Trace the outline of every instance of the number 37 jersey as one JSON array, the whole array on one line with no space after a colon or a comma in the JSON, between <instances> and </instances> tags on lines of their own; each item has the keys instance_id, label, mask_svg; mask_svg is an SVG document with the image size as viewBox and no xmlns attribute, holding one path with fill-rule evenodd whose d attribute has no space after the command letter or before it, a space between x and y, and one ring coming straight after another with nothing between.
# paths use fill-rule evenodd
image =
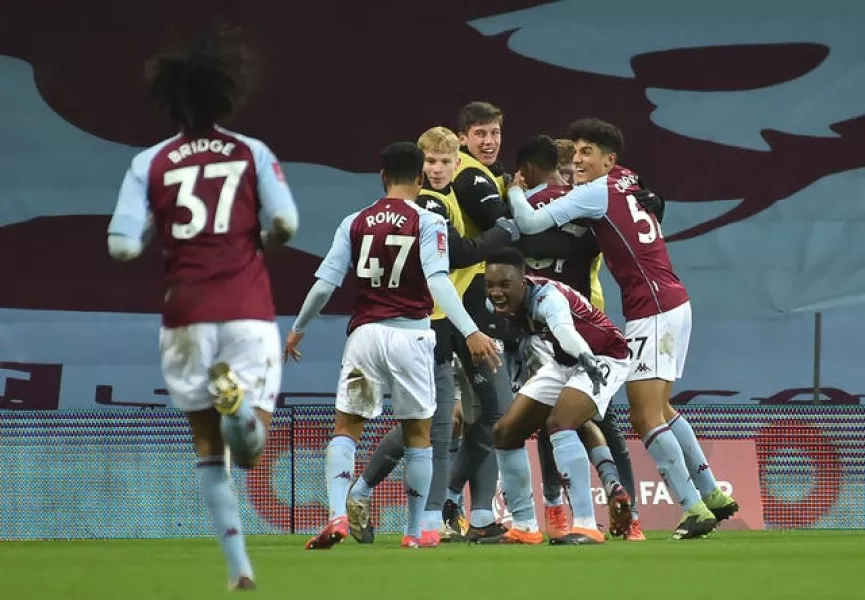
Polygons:
<instances>
[{"instance_id":1,"label":"number 37 jersey","mask_svg":"<svg viewBox=\"0 0 865 600\"><path fill-rule=\"evenodd\" d=\"M263 142L215 127L208 134L197 137L176 136L146 150L134 158L124 180L108 233L138 239L146 229L147 213L152 213L154 232L159 237L163 251L165 270L165 298L162 323L167 327L178 327L196 323L249 319L272 321L275 314L270 282L262 251L260 214L268 228L273 217L289 211L296 215L296 209L278 161Z\"/></svg>"},{"instance_id":2,"label":"number 37 jersey","mask_svg":"<svg viewBox=\"0 0 865 600\"><path fill-rule=\"evenodd\" d=\"M363 324L398 318L425 319L432 313L433 301L427 283L427 278L439 272L447 274L449 267L447 225L442 217L403 199L383 198L368 207L345 218L335 234L332 246L316 273L316 277L340 287L349 268L353 268L357 277L358 291L348 329L349 333Z\"/></svg>"}]
</instances>

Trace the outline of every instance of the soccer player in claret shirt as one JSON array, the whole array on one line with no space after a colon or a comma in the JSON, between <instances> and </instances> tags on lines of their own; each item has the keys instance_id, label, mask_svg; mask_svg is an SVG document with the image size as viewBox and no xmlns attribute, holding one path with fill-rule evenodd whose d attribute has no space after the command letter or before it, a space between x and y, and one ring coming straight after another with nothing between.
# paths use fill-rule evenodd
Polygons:
<instances>
[{"instance_id":1,"label":"soccer player in claret shirt","mask_svg":"<svg viewBox=\"0 0 865 600\"><path fill-rule=\"evenodd\" d=\"M263 244L279 246L287 242L298 228L298 213L276 158L263 142L217 127L216 122L231 114L242 99L246 88L247 54L236 31L222 27L182 47L154 57L146 64L152 94L181 132L135 156L126 174L108 230L108 250L116 260L127 261L137 257L145 246L150 212L155 233L160 238L165 256L166 286L160 341L162 371L173 403L187 415L192 430L202 494L227 561L231 589L254 589L254 573L245 549L237 500L223 462L226 443L240 468L253 468L262 449L281 382L280 342L269 278L262 253Z\"/></svg>"},{"instance_id":2,"label":"soccer player in claret shirt","mask_svg":"<svg viewBox=\"0 0 865 600\"><path fill-rule=\"evenodd\" d=\"M608 410L599 424L588 422L580 430L580 435L589 450L591 459L604 485L610 514L610 534L632 541L645 540L632 499L634 495L633 471L626 442L618 426L615 412ZM567 139L567 146L544 135L538 135L525 140L518 149L516 166L528 189L526 193L529 203L536 209L566 194L573 186L560 184L561 165L565 160L573 165L574 143ZM569 257L557 259L526 259L528 273L543 276L563 282L590 299L593 306L604 311L604 298L598 275L601 260L600 251L594 236L587 228L568 223L562 228L573 234L578 243ZM552 459L552 449L546 432L543 428L538 434L538 451L544 477L546 527L548 531L562 528L566 523L564 508L561 504L561 486ZM654 196L649 190L640 190L637 195L640 201Z\"/></svg>"},{"instance_id":3,"label":"soccer player in claret shirt","mask_svg":"<svg viewBox=\"0 0 865 600\"><path fill-rule=\"evenodd\" d=\"M657 218L644 210L634 194L640 189L637 174L617 164L623 145L623 135L615 126L597 119L582 119L572 124L568 137L575 142L575 179L579 185L565 195L538 209L533 208L518 185L511 187L508 193L515 219L523 232L534 233L582 219L592 229L608 268L621 289L626 335L632 350L632 366L626 387L634 426L657 465L661 475L677 497L685 512L673 535L677 540L698 537L713 531L719 521L731 517L738 509L736 502L719 488L693 431L687 421L673 409L669 403L673 382L682 375L691 332L691 308L687 291L673 270Z\"/></svg>"},{"instance_id":4,"label":"soccer player in claret shirt","mask_svg":"<svg viewBox=\"0 0 865 600\"><path fill-rule=\"evenodd\" d=\"M448 228L444 218L413 203L422 188L425 155L415 144L404 142L391 145L383 151L381 176L387 195L366 208L345 218L337 230L331 248L316 273L317 281L307 296L286 343L285 357L299 359L298 345L310 320L318 314L352 266L360 282L349 326L337 391L335 427L326 452L325 474L331 518L322 531L307 543L307 549L328 549L350 534L345 505L355 467L355 448L366 421L381 414L385 385L391 392L394 419L400 420L405 451L405 488L408 499L408 524L401 544L405 547L421 547L421 524L432 475L431 420L435 410L434 363L435 336L429 325L434 301L463 336L474 361L486 361L492 371L501 364L496 347L468 315L449 277Z\"/></svg>"},{"instance_id":5,"label":"soccer player in claret shirt","mask_svg":"<svg viewBox=\"0 0 865 600\"><path fill-rule=\"evenodd\" d=\"M459 163L459 140L455 133L443 126L429 128L418 138L418 146L424 153L424 185L415 202L420 207L440 215L447 222L450 271L449 276L461 298L477 272L476 265L492 252L509 245L520 236L513 220L499 219L494 227L471 238L464 237L465 225L451 185L454 172ZM455 395L454 369L452 362L455 348L461 348L461 335L437 306L431 316L431 325L436 337L434 374L436 395L436 407L431 426L431 440L433 451L432 482L427 500L420 544L424 546L438 545L442 535L453 537L463 532L452 532L442 519L442 512L447 486ZM350 533L360 543L374 542L374 530L370 522L370 502L374 488L385 480L403 457L403 435L398 424L380 442L364 471L350 491L347 508Z\"/></svg>"},{"instance_id":6,"label":"soccer player in claret shirt","mask_svg":"<svg viewBox=\"0 0 865 600\"><path fill-rule=\"evenodd\" d=\"M621 332L583 296L565 284L541 277L526 275L524 259L516 249L505 249L487 259L486 288L491 307L530 335L541 335L553 344L553 360L543 366L522 386L505 414L494 426L494 440L504 495L513 516L513 528L495 539L481 539L479 543L508 543L539 544L543 539L536 522L528 459L524 443L538 428L545 425L550 435L555 463L571 504L574 518L573 527L562 531L548 531L551 543L572 544L602 544L605 536L597 529L591 487L588 454L577 433L578 429L594 418L603 418L612 397L624 382L629 371L628 346Z\"/></svg>"}]
</instances>

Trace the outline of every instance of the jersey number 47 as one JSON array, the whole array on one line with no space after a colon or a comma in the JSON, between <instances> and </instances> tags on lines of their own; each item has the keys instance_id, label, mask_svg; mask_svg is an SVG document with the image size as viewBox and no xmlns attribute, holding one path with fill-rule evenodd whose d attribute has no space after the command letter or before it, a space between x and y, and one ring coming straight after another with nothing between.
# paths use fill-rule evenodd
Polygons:
<instances>
[{"instance_id":1,"label":"jersey number 47","mask_svg":"<svg viewBox=\"0 0 865 600\"><path fill-rule=\"evenodd\" d=\"M375 235L363 235L356 272L358 278L369 279L371 288L377 288L381 286L382 278L386 276L387 265L382 266L379 258L370 256ZM400 248L390 269L390 276L388 280L388 288L399 288L402 273L411 248L417 238L413 236L390 234L385 239L384 245Z\"/></svg>"}]
</instances>

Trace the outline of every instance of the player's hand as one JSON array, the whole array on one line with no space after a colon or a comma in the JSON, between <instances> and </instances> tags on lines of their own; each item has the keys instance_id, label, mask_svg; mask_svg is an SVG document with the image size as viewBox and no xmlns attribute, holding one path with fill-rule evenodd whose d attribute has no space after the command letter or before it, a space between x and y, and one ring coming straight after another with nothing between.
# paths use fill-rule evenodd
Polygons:
<instances>
[{"instance_id":1,"label":"player's hand","mask_svg":"<svg viewBox=\"0 0 865 600\"><path fill-rule=\"evenodd\" d=\"M463 415L462 410L461 401L457 400L454 406L452 418L452 424L453 428L452 433L452 437L455 438L460 437L462 432L463 420Z\"/></svg>"},{"instance_id":2,"label":"player's hand","mask_svg":"<svg viewBox=\"0 0 865 600\"><path fill-rule=\"evenodd\" d=\"M557 169L552 175L553 181L555 185L564 186L572 186L561 174Z\"/></svg>"},{"instance_id":3,"label":"player's hand","mask_svg":"<svg viewBox=\"0 0 865 600\"><path fill-rule=\"evenodd\" d=\"M502 363L498 350L493 340L479 330L466 337L466 342L474 363L478 364L482 362L486 363L494 373L497 372L498 368Z\"/></svg>"},{"instance_id":4,"label":"player's hand","mask_svg":"<svg viewBox=\"0 0 865 600\"><path fill-rule=\"evenodd\" d=\"M664 199L647 189L641 189L633 194L641 206L648 212L656 215L662 211L665 203Z\"/></svg>"},{"instance_id":5,"label":"player's hand","mask_svg":"<svg viewBox=\"0 0 865 600\"><path fill-rule=\"evenodd\" d=\"M513 219L506 219L502 217L495 222L495 226L497 226L503 229L509 233L512 242L517 241L520 237L520 231L518 226Z\"/></svg>"},{"instance_id":6,"label":"player's hand","mask_svg":"<svg viewBox=\"0 0 865 600\"><path fill-rule=\"evenodd\" d=\"M521 188L522 190L526 190L526 185L524 177L520 171L516 171L513 176L512 180L508 186L508 188L517 187Z\"/></svg>"},{"instance_id":7,"label":"player's hand","mask_svg":"<svg viewBox=\"0 0 865 600\"><path fill-rule=\"evenodd\" d=\"M299 362L302 356L301 352L298 349L298 345L305 335L299 332L291 331L287 337L284 349L283 358L284 362L287 362L289 358L293 359L295 362Z\"/></svg>"},{"instance_id":8,"label":"player's hand","mask_svg":"<svg viewBox=\"0 0 865 600\"><path fill-rule=\"evenodd\" d=\"M608 384L606 377L598 365L598 360L587 353L582 353L577 358L577 363L586 373L592 382L593 386L593 395L599 395L601 386Z\"/></svg>"}]
</instances>

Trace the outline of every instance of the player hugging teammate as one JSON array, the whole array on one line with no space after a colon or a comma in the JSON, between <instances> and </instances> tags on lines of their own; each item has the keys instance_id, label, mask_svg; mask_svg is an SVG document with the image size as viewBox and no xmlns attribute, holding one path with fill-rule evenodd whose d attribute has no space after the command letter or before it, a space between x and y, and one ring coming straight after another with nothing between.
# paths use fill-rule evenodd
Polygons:
<instances>
[{"instance_id":1,"label":"player hugging teammate","mask_svg":"<svg viewBox=\"0 0 865 600\"><path fill-rule=\"evenodd\" d=\"M553 544L599 544L605 539L596 527L589 485L589 463L597 468L610 499L611 533L633 540L644 539L632 505L633 477L626 446L607 406L620 386L625 385L634 427L685 511L673 537L705 536L739 507L719 488L689 423L669 405L672 383L682 375L690 335L691 309L687 292L673 271L659 224L664 201L641 187L638 175L618 163L624 140L616 126L591 118L574 122L565 141L536 135L519 148L516 174L510 184L498 159L504 118L498 107L474 101L459 110L457 133L435 126L414 142L395 142L381 153L382 197L343 220L285 344L283 359L300 360L299 346L306 329L350 270L360 281L337 385L336 420L324 467L331 517L306 548L326 550L352 533L361 543L374 541L368 505L374 487L403 458L409 520L401 545L413 548L466 539L484 543L540 543L543 538L535 516L524 441L537 432L544 478L546 530ZM187 414L196 453L201 491L227 562L231 589L256 587L242 532L238 503L225 469L225 445L240 468L253 468L263 449L282 375L275 310L262 250L284 246L298 229L298 213L276 157L263 142L218 126L244 99L248 56L233 30L223 29L152 59L147 65L152 94L179 132L136 156L126 173L108 232L108 253L121 262L139 257L152 233L159 237L165 254L166 289L160 343L162 369L173 403ZM355 448L365 422L381 414L385 390L390 390L397 427L385 438L369 468L353 487ZM619 285L626 324L623 334L606 318L597 274L602 259ZM448 462L455 393L454 357L465 371L462 402L475 416L464 420L457 460ZM492 503L499 475L515 522L509 529L494 520ZM465 524L460 494L468 482L472 492L471 524ZM574 517L570 522L561 498L563 488ZM514 399L510 377L521 379ZM503 365L503 346L515 371Z\"/></svg>"},{"instance_id":2,"label":"player hugging teammate","mask_svg":"<svg viewBox=\"0 0 865 600\"><path fill-rule=\"evenodd\" d=\"M456 306L446 308L437 297L433 325L435 336L430 394L437 434L432 436L436 459L422 459L433 474L424 490L407 483L417 463L405 417L395 414L402 425L385 437L364 474L349 489L357 432L338 425L331 445L345 446L345 468L334 469L329 446L326 472L332 519L307 547L327 549L350 533L362 544L375 540L368 506L374 489L404 456L410 520L402 544L430 548L444 541L467 539L482 543L540 543L543 538L535 521L524 441L538 432L545 493L545 529L552 544L599 544L605 540L595 524L588 465L595 464L609 499L611 534L630 540L644 540L633 502L633 474L626 445L612 413L606 409L619 386L625 385L635 428L685 511L673 537L684 539L705 535L739 508L717 485L690 425L668 404L673 381L681 376L690 332L690 307L686 291L672 270L658 220L664 210L663 200L641 187L638 175L616 163L623 147L622 135L613 125L591 118L573 123L566 142L538 135L526 141L517 152L517 172L508 189L509 204L502 199L506 180L498 160L503 121L501 110L486 102L473 102L459 111L459 153L454 152L454 135L441 126L424 133L419 140L426 168L417 188L401 189L400 199L422 215L435 211L447 226L441 244L452 252L449 277L473 324L509 348L507 366L496 369L501 357L462 351L468 322L441 318ZM468 370L461 396L466 411L477 415L463 426L461 452L451 466L447 458L455 383L451 357ZM603 260L620 286L627 325L623 334L604 315L598 271ZM395 388L394 411L402 392L388 371L352 363L347 349L343 369L351 369L363 389ZM509 529L494 521L491 504L497 471L515 522ZM340 271L353 267L363 280L372 271L388 274L383 257L366 267L362 241ZM534 364L533 372L524 374L516 398L503 385L509 366ZM391 275L387 290L379 282L374 301L398 306L402 283ZM460 504L462 487L472 485L472 522L466 526ZM417 443L430 444L428 417ZM316 296L314 288L297 321L305 327L307 306ZM573 520L569 522L561 491L570 503ZM379 413L378 408L358 414L361 421ZM288 338L289 355L298 338ZM397 326L389 318L379 317L389 327Z\"/></svg>"}]
</instances>

